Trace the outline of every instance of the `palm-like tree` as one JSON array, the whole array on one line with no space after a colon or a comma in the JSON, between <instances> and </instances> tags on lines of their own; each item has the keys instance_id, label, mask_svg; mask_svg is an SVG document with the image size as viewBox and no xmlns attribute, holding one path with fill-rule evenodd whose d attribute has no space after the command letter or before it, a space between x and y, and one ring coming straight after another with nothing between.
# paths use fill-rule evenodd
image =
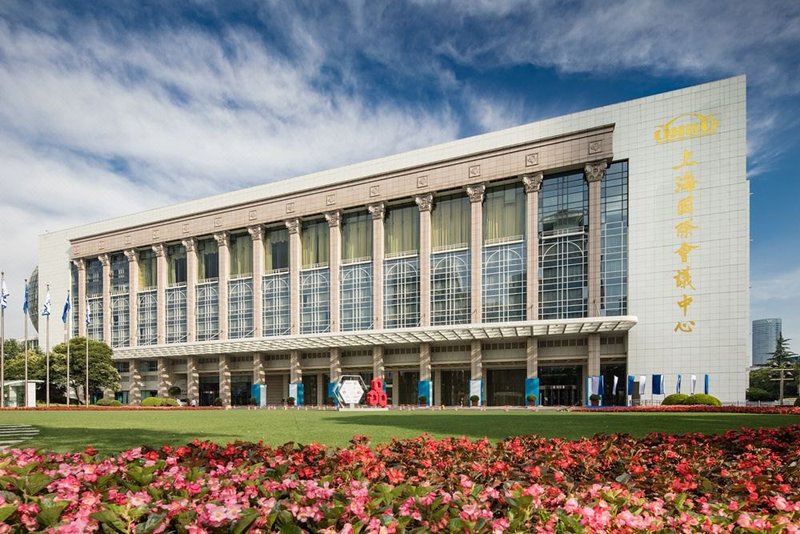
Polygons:
<instances>
[{"instance_id":1,"label":"palm-like tree","mask_svg":"<svg viewBox=\"0 0 800 534\"><path fill-rule=\"evenodd\" d=\"M789 343L790 339L783 338L781 332L776 343L776 349L771 355L767 362L777 373L779 384L779 392L780 404L783 405L784 395L784 381L791 378L791 374L787 375L786 373L792 370L796 363L798 355L789 349Z\"/></svg>"}]
</instances>

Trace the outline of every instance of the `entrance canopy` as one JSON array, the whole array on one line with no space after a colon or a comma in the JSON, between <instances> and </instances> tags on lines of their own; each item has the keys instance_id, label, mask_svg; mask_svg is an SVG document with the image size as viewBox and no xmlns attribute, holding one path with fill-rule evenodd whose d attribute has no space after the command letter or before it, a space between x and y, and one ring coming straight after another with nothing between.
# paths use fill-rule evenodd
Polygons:
<instances>
[{"instance_id":1,"label":"entrance canopy","mask_svg":"<svg viewBox=\"0 0 800 534\"><path fill-rule=\"evenodd\" d=\"M161 345L114 349L114 357L120 359L148 359L152 358L227 354L247 352L268 352L298 350L309 351L336 348L350 348L404 344L435 343L458 341L491 340L514 338L620 333L628 331L639 322L636 316L616 316L586 318L436 326L408 328L294 335Z\"/></svg>"}]
</instances>

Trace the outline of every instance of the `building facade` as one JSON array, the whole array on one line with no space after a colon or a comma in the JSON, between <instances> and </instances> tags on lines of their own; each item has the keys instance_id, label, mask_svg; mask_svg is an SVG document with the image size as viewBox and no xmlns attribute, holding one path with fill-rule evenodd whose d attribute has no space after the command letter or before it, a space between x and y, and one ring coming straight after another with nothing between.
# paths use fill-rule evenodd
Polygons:
<instances>
[{"instance_id":1,"label":"building facade","mask_svg":"<svg viewBox=\"0 0 800 534\"><path fill-rule=\"evenodd\" d=\"M766 365L768 360L772 357L772 353L776 350L778 338L781 336L782 328L782 320L779 318L772 318L768 319L761 319L752 321L752 357L754 366L762 366Z\"/></svg>"},{"instance_id":2,"label":"building facade","mask_svg":"<svg viewBox=\"0 0 800 534\"><path fill-rule=\"evenodd\" d=\"M710 392L726 401L743 401L749 360L749 189L745 174L745 79L738 77L509 129L368 162L45 235L40 238L39 293L48 283L54 296L71 289L74 302L71 333L109 342L122 377L121 400L134 403L178 386L185 398L201 403L246 404L254 384L264 384L270 404L295 396L306 404L326 403L332 382L345 373L384 379L390 403L456 405L477 394L488 405L519 405L534 391L542 404L586 403L592 377L601 377L604 404L625 404L629 376L637 382L662 374L668 389L674 389L679 375L709 375ZM51 345L63 339L63 332L51 332Z\"/></svg>"}]
</instances>

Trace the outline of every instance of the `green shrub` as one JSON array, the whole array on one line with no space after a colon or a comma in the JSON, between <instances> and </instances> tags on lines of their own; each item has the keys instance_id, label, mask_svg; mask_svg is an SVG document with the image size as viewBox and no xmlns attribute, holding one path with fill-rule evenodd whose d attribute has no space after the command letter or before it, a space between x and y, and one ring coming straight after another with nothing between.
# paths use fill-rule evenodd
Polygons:
<instances>
[{"instance_id":1,"label":"green shrub","mask_svg":"<svg viewBox=\"0 0 800 534\"><path fill-rule=\"evenodd\" d=\"M149 397L147 398L146 398L141 401L141 405L144 407L158 407L162 405L162 399L157 397Z\"/></svg>"},{"instance_id":2,"label":"green shrub","mask_svg":"<svg viewBox=\"0 0 800 534\"><path fill-rule=\"evenodd\" d=\"M688 397L688 395L678 393L676 394L671 394L664 398L661 404L664 405L678 405L685 404L685 401Z\"/></svg>"},{"instance_id":3,"label":"green shrub","mask_svg":"<svg viewBox=\"0 0 800 534\"><path fill-rule=\"evenodd\" d=\"M770 392L764 389L755 387L751 387L746 390L746 399L749 401L772 401L776 400L775 396Z\"/></svg>"},{"instance_id":4,"label":"green shrub","mask_svg":"<svg viewBox=\"0 0 800 534\"><path fill-rule=\"evenodd\" d=\"M121 402L115 399L104 398L100 398L96 403L96 405L101 406L121 406L122 404Z\"/></svg>"},{"instance_id":5,"label":"green shrub","mask_svg":"<svg viewBox=\"0 0 800 534\"><path fill-rule=\"evenodd\" d=\"M172 397L176 397L180 396L181 392L181 388L177 386L174 385L169 387L168 391L168 395Z\"/></svg>"},{"instance_id":6,"label":"green shrub","mask_svg":"<svg viewBox=\"0 0 800 534\"><path fill-rule=\"evenodd\" d=\"M166 406L175 407L179 406L179 404L177 400L173 398L162 398L161 401L161 406Z\"/></svg>"},{"instance_id":7,"label":"green shrub","mask_svg":"<svg viewBox=\"0 0 800 534\"><path fill-rule=\"evenodd\" d=\"M799 397L795 399L794 404L795 407L800 407L800 397Z\"/></svg>"},{"instance_id":8,"label":"green shrub","mask_svg":"<svg viewBox=\"0 0 800 534\"><path fill-rule=\"evenodd\" d=\"M702 394L696 394L690 396L685 400L683 404L688 405L700 405L717 406L721 406L721 401L715 397L710 395Z\"/></svg>"},{"instance_id":9,"label":"green shrub","mask_svg":"<svg viewBox=\"0 0 800 534\"><path fill-rule=\"evenodd\" d=\"M218 398L215 398L212 404L214 406L223 406L223 402L221 398L220 397L216 397Z\"/></svg>"}]
</instances>

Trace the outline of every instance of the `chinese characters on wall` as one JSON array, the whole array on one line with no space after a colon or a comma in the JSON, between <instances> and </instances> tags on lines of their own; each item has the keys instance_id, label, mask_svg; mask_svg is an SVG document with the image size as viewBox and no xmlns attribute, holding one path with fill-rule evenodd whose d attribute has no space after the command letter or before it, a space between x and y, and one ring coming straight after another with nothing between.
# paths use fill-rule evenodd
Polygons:
<instances>
[{"instance_id":1,"label":"chinese characters on wall","mask_svg":"<svg viewBox=\"0 0 800 534\"><path fill-rule=\"evenodd\" d=\"M678 244L674 252L679 258L679 266L675 271L673 278L674 286L678 293L678 298L676 302L679 312L679 317L674 327L674 332L687 333L693 332L697 324L691 312L691 306L695 303L694 293L697 289L692 276L691 261L693 253L699 246L694 241L694 234L700 227L694 223L694 203L697 184L698 162L694 160L692 150L684 149L682 161L672 167L674 178L674 191L676 198L676 206L677 224L674 225L675 235Z\"/></svg>"}]
</instances>

